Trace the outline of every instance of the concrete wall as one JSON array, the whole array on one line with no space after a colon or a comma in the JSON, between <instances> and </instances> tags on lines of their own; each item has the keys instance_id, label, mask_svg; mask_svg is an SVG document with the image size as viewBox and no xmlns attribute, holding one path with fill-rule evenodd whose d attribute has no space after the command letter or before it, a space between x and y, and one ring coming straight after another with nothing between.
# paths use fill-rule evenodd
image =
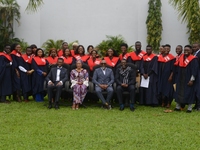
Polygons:
<instances>
[{"instance_id":1,"label":"concrete wall","mask_svg":"<svg viewBox=\"0 0 200 150\"><path fill-rule=\"evenodd\" d=\"M34 43L40 46L48 39L63 39L68 42L73 42L71 41L77 40L86 47L90 44L95 46L99 43L106 38L106 35L113 35L113 36L121 34L125 39L129 45L133 45L137 40L141 41L144 49L147 43L146 42L147 31L146 30L146 20L148 8L148 0L44 0L44 4L38 12L33 14L28 14L24 11L28 1L21 0L17 0L21 7L21 23L19 27L16 23L14 28L16 37L22 38L30 44ZM181 23L177 18L177 13L170 4L169 6L168 0L162 0L162 11L163 29L162 40L161 44L165 44L168 43L172 45L172 50L174 51L175 46L179 44L183 45L188 44L188 36L186 33L186 25Z\"/></svg>"}]
</instances>

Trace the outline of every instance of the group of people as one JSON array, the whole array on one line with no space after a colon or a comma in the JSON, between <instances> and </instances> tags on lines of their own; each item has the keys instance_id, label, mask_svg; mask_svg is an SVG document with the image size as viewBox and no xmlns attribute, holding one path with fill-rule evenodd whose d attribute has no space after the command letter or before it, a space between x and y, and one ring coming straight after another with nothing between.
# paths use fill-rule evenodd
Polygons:
<instances>
[{"instance_id":1,"label":"group of people","mask_svg":"<svg viewBox=\"0 0 200 150\"><path fill-rule=\"evenodd\" d=\"M26 103L31 94L36 101L43 101L44 96L44 80L47 84L47 91L49 104L48 107L50 109L54 106L57 110L59 107L59 100L61 96L62 89L65 85L66 80L70 82L70 86L73 91L73 102L72 109L79 109L79 105L81 105L87 94L89 82L93 83L96 95L102 102L104 109L112 109L111 102L115 91L117 93L115 98L119 103L119 108L122 112L125 107L124 102L126 97L129 100L130 110L134 112L136 99L135 93L138 86L139 90L139 97L137 101L142 105L160 106L169 108L174 98L176 102L175 111L179 111L188 105L187 112L192 112L192 104L196 104L195 108L200 111L200 90L200 46L197 42L191 46L187 45L183 48L180 44L176 48L177 57L170 54L171 46L167 44L160 47L158 55L153 53L153 49L151 45L146 45L146 51L142 50L141 42L137 41L135 44L135 51L127 52L128 46L125 42L121 44L121 53L119 56L113 48L107 50L106 56L100 57L97 50L91 45L89 45L86 52L84 46L74 42L72 51L68 47L68 43L64 42L60 50L54 48L50 49L48 56L46 58L43 50L35 45L26 48L26 53L22 54L20 44L6 45L4 51L0 53L0 92L1 102L8 103L6 96L13 95L13 99L21 103L21 92ZM139 86L142 79L149 83L147 87ZM126 90L129 95L122 96ZM65 64L71 67L70 69L65 67ZM106 91L106 96L102 93ZM84 65L88 66L88 70Z\"/></svg>"}]
</instances>

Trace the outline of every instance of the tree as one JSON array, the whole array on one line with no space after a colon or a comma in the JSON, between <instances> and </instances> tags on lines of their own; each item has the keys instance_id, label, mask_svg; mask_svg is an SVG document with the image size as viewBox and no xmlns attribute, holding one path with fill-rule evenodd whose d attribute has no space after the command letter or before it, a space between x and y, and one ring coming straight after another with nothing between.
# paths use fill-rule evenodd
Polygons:
<instances>
[{"instance_id":1,"label":"tree","mask_svg":"<svg viewBox=\"0 0 200 150\"><path fill-rule=\"evenodd\" d=\"M32 11L33 12L37 11L38 8L43 4L43 0L29 0L28 6L27 6L26 10L28 11Z\"/></svg>"},{"instance_id":2,"label":"tree","mask_svg":"<svg viewBox=\"0 0 200 150\"><path fill-rule=\"evenodd\" d=\"M48 54L48 53L51 48L56 48L54 49L59 50L61 48L62 44L64 41L65 40L58 40L54 41L53 39L48 39L47 41L43 43L42 48L46 49L45 50L45 53Z\"/></svg>"},{"instance_id":3,"label":"tree","mask_svg":"<svg viewBox=\"0 0 200 150\"><path fill-rule=\"evenodd\" d=\"M189 39L190 44L197 42L200 42L200 23L199 25L200 17L200 9L199 0L169 0L170 4L178 11L178 15L179 19L180 19L187 24L188 32L187 32L189 35L188 41Z\"/></svg>"},{"instance_id":4,"label":"tree","mask_svg":"<svg viewBox=\"0 0 200 150\"><path fill-rule=\"evenodd\" d=\"M149 0L149 7L148 14L146 22L147 28L147 43L152 46L155 52L158 52L159 50L160 44L162 37L162 21L161 16L162 18L161 7L162 5L160 0Z\"/></svg>"},{"instance_id":5,"label":"tree","mask_svg":"<svg viewBox=\"0 0 200 150\"><path fill-rule=\"evenodd\" d=\"M10 43L11 40L14 36L13 28L13 24L14 20L18 22L19 23L20 16L20 12L19 11L20 7L16 1L17 0L1 0L0 3L0 35L0 50L3 50L3 46L6 44Z\"/></svg>"},{"instance_id":6,"label":"tree","mask_svg":"<svg viewBox=\"0 0 200 150\"><path fill-rule=\"evenodd\" d=\"M99 51L100 55L105 56L106 53L109 48L110 48L114 49L117 53L121 53L120 45L123 43L127 43L126 42L122 36L121 35L115 36L107 36L109 35L106 36L107 40L103 40L101 43L96 46L96 47ZM131 45L128 49L128 51L129 51L133 50Z\"/></svg>"}]
</instances>

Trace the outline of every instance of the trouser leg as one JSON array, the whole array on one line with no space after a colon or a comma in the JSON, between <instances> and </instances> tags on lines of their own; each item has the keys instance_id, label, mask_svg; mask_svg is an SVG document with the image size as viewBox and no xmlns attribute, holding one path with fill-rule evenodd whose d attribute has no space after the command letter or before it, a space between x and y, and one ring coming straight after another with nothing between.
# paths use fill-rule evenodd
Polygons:
<instances>
[{"instance_id":1,"label":"trouser leg","mask_svg":"<svg viewBox=\"0 0 200 150\"><path fill-rule=\"evenodd\" d=\"M123 89L119 84L117 87L117 94L116 92L118 100L119 101L119 105L123 105L123 96L122 98L123 94Z\"/></svg>"},{"instance_id":2,"label":"trouser leg","mask_svg":"<svg viewBox=\"0 0 200 150\"><path fill-rule=\"evenodd\" d=\"M111 87L109 87L105 90L107 90L107 96L106 101L109 105L111 100L111 99L113 95L113 88Z\"/></svg>"}]
</instances>

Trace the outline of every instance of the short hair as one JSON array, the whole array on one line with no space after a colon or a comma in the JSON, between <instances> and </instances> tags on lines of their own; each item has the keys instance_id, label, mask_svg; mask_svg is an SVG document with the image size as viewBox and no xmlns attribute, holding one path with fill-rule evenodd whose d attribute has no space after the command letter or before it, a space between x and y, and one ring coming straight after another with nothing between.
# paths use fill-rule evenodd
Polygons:
<instances>
[{"instance_id":1,"label":"short hair","mask_svg":"<svg viewBox=\"0 0 200 150\"><path fill-rule=\"evenodd\" d=\"M63 46L65 44L69 44L67 42L63 42L62 45Z\"/></svg>"},{"instance_id":2,"label":"short hair","mask_svg":"<svg viewBox=\"0 0 200 150\"><path fill-rule=\"evenodd\" d=\"M85 49L83 45L79 45L76 50L75 53L75 54L79 54L78 50L81 46L83 49L83 55L85 55Z\"/></svg>"},{"instance_id":3,"label":"short hair","mask_svg":"<svg viewBox=\"0 0 200 150\"><path fill-rule=\"evenodd\" d=\"M142 43L140 41L136 41L135 44L139 43L140 44Z\"/></svg>"},{"instance_id":4,"label":"short hair","mask_svg":"<svg viewBox=\"0 0 200 150\"><path fill-rule=\"evenodd\" d=\"M123 43L119 46L121 47L125 46L124 47L128 48L128 44L124 43Z\"/></svg>"},{"instance_id":5,"label":"short hair","mask_svg":"<svg viewBox=\"0 0 200 150\"><path fill-rule=\"evenodd\" d=\"M93 52L97 52L95 53L98 54L98 51L96 50L92 50L91 53Z\"/></svg>"},{"instance_id":6,"label":"short hair","mask_svg":"<svg viewBox=\"0 0 200 150\"><path fill-rule=\"evenodd\" d=\"M163 47L167 47L171 48L171 45L167 44Z\"/></svg>"},{"instance_id":7,"label":"short hair","mask_svg":"<svg viewBox=\"0 0 200 150\"><path fill-rule=\"evenodd\" d=\"M75 42L71 45L73 46L77 46L80 45L76 42Z\"/></svg>"},{"instance_id":8,"label":"short hair","mask_svg":"<svg viewBox=\"0 0 200 150\"><path fill-rule=\"evenodd\" d=\"M123 58L121 61L126 61L127 63L127 60Z\"/></svg>"},{"instance_id":9,"label":"short hair","mask_svg":"<svg viewBox=\"0 0 200 150\"><path fill-rule=\"evenodd\" d=\"M89 45L87 48L87 52L91 46L93 48L95 47L93 45Z\"/></svg>"},{"instance_id":10,"label":"short hair","mask_svg":"<svg viewBox=\"0 0 200 150\"><path fill-rule=\"evenodd\" d=\"M38 56L38 51L41 50L42 52L42 57L46 56L45 55L43 49L39 48L36 50L35 56Z\"/></svg>"},{"instance_id":11,"label":"short hair","mask_svg":"<svg viewBox=\"0 0 200 150\"><path fill-rule=\"evenodd\" d=\"M59 60L63 60L61 61L64 62L64 59L60 57L59 57L57 61Z\"/></svg>"},{"instance_id":12,"label":"short hair","mask_svg":"<svg viewBox=\"0 0 200 150\"><path fill-rule=\"evenodd\" d=\"M113 56L118 57L118 54L114 49L110 48L109 48L106 53L106 56L108 56L108 50L112 49L111 50L113 51Z\"/></svg>"},{"instance_id":13,"label":"short hair","mask_svg":"<svg viewBox=\"0 0 200 150\"><path fill-rule=\"evenodd\" d=\"M177 47L181 47L179 48L183 49L183 46L181 45L177 45Z\"/></svg>"},{"instance_id":14,"label":"short hair","mask_svg":"<svg viewBox=\"0 0 200 150\"><path fill-rule=\"evenodd\" d=\"M36 48L38 47L34 44L33 43L30 47L32 48L30 49Z\"/></svg>"},{"instance_id":15,"label":"short hair","mask_svg":"<svg viewBox=\"0 0 200 150\"><path fill-rule=\"evenodd\" d=\"M150 45L145 46L148 47L152 48L152 46Z\"/></svg>"},{"instance_id":16,"label":"short hair","mask_svg":"<svg viewBox=\"0 0 200 150\"><path fill-rule=\"evenodd\" d=\"M10 46L10 44L5 44L4 47L5 48L8 46Z\"/></svg>"},{"instance_id":17,"label":"short hair","mask_svg":"<svg viewBox=\"0 0 200 150\"><path fill-rule=\"evenodd\" d=\"M71 57L72 56L71 51L71 50L67 48L68 49L63 50L63 56L66 57L65 52L67 50L69 50L69 56Z\"/></svg>"},{"instance_id":18,"label":"short hair","mask_svg":"<svg viewBox=\"0 0 200 150\"><path fill-rule=\"evenodd\" d=\"M192 46L190 45L185 45L184 49L185 48L187 47L191 49L192 49Z\"/></svg>"}]
</instances>

